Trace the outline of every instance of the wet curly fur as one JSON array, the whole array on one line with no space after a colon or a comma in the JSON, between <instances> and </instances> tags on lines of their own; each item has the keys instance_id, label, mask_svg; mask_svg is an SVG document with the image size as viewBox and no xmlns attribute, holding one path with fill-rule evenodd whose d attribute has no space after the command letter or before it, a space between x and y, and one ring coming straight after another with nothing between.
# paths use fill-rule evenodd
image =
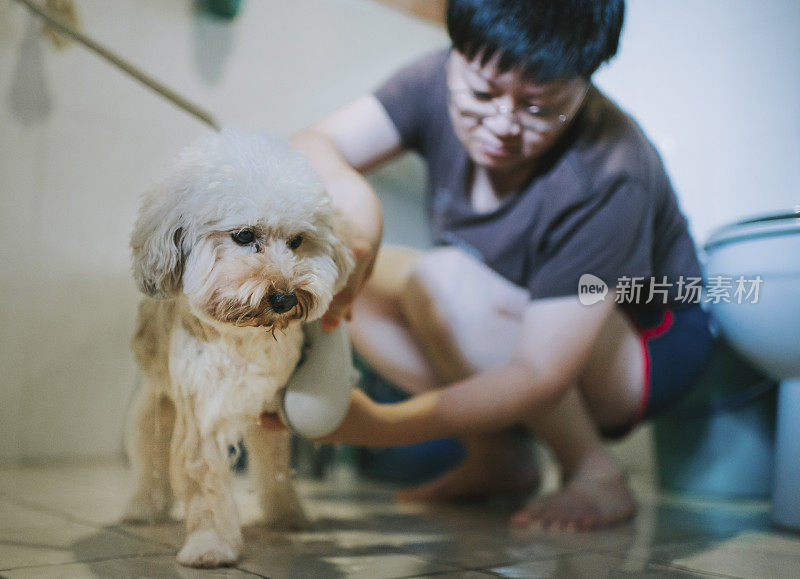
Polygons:
<instances>
[{"instance_id":1,"label":"wet curly fur","mask_svg":"<svg viewBox=\"0 0 800 579\"><path fill-rule=\"evenodd\" d=\"M235 564L243 545L238 515L231 493L228 448L244 436L251 470L259 488L266 522L274 527L302 527L307 523L290 478L288 434L267 432L257 426L260 412L277 410L278 394L297 365L303 343L301 321L319 319L354 267L344 228L319 180L304 159L283 141L264 136L228 130L201 138L183 152L169 177L144 199L131 239L134 277L145 297L140 306L139 325L132 344L144 380L129 420L128 450L137 478L137 488L123 519L128 522L153 522L168 518L174 497L184 503L188 540L178 554L179 563L202 568Z\"/></svg>"}]
</instances>

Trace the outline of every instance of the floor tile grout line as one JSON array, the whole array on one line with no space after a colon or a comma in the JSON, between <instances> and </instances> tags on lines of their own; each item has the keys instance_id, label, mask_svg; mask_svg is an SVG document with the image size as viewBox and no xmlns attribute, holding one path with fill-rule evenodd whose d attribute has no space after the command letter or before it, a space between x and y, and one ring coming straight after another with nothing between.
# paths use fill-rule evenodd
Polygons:
<instances>
[{"instance_id":1,"label":"floor tile grout line","mask_svg":"<svg viewBox=\"0 0 800 579\"><path fill-rule=\"evenodd\" d=\"M246 574L251 575L252 575L261 579L270 579L270 577L254 571L252 571L243 567L237 566L230 567Z\"/></svg>"},{"instance_id":2,"label":"floor tile grout line","mask_svg":"<svg viewBox=\"0 0 800 579\"><path fill-rule=\"evenodd\" d=\"M463 571L465 569L462 565L450 563L444 563L440 561L435 562L427 559L416 554L407 553L406 555L422 563L431 564L435 564L450 567L452 568L442 572L442 573ZM414 576L402 576L404 577L393 578L396 579L402 579Z\"/></svg>"},{"instance_id":3,"label":"floor tile grout line","mask_svg":"<svg viewBox=\"0 0 800 579\"><path fill-rule=\"evenodd\" d=\"M538 556L522 559L512 559L492 564L492 567L501 567L514 565L522 563L543 562L564 558L574 557L588 554L595 555L608 556L623 560L633 560L638 562L647 563L652 561L645 558L624 556L617 551L610 550L595 549L568 550L564 553ZM451 560L444 560L433 557L429 558L417 555L414 555L431 563L442 564L459 567L459 570L473 571L475 570L486 571L488 568L484 566L466 566Z\"/></svg>"},{"instance_id":4,"label":"floor tile grout line","mask_svg":"<svg viewBox=\"0 0 800 579\"><path fill-rule=\"evenodd\" d=\"M666 569L672 571L679 571L685 573L692 573L704 577L724 579L743 579L742 577L709 571L693 569L671 565L667 565L659 563L651 563L649 567L656 569Z\"/></svg>"},{"instance_id":5,"label":"floor tile grout line","mask_svg":"<svg viewBox=\"0 0 800 579\"><path fill-rule=\"evenodd\" d=\"M396 579L412 579L418 577L434 576L437 574L443 574L455 571L461 572L466 571L472 571L486 573L492 576L503 576L491 571L490 567L482 566L469 566L451 562L444 562L440 560L425 559L418 556L413 556L419 559L422 559L426 562L434 564L446 565L456 568L449 571L433 572L427 575L404 576ZM494 567L503 567L522 563L551 561L566 557L576 556L581 553L576 552L531 559L514 560L491 565Z\"/></svg>"},{"instance_id":6,"label":"floor tile grout line","mask_svg":"<svg viewBox=\"0 0 800 579\"><path fill-rule=\"evenodd\" d=\"M470 571L474 571L487 574L491 576L500 577L504 576L493 571L487 567L469 567L464 570Z\"/></svg>"},{"instance_id":7,"label":"floor tile grout line","mask_svg":"<svg viewBox=\"0 0 800 579\"><path fill-rule=\"evenodd\" d=\"M136 553L125 555L120 555L94 558L92 559L79 560L56 563L29 565L25 565L1 569L0 572L5 572L29 569L35 569L39 568L43 569L70 565L99 563L117 560L123 560L139 558L150 558L168 556L168 553Z\"/></svg>"},{"instance_id":8,"label":"floor tile grout line","mask_svg":"<svg viewBox=\"0 0 800 579\"><path fill-rule=\"evenodd\" d=\"M652 555L632 555L627 551L621 552L614 547L590 547L562 554L560 557L571 557L586 554L609 556L629 561L633 561L645 563L672 566L672 562L665 559L652 559ZM722 536L698 532L688 534L684 537L668 541L661 543L657 543L649 546L649 551L683 545L691 545L696 543L700 539L707 539L715 544L729 540L731 536ZM552 557L541 558L537 557L525 561L538 561L551 559Z\"/></svg>"},{"instance_id":9,"label":"floor tile grout line","mask_svg":"<svg viewBox=\"0 0 800 579\"><path fill-rule=\"evenodd\" d=\"M125 555L120 555L81 560L70 561L58 563L29 565L25 565L0 569L0 572L18 571L19 570L56 567L81 564L89 564L120 560L136 559L140 558L145 559L149 558L166 557L174 560L174 554L163 552L134 553ZM269 576L238 566L233 566L226 569L234 569L248 575L252 575L264 579L270 579Z\"/></svg>"},{"instance_id":10,"label":"floor tile grout line","mask_svg":"<svg viewBox=\"0 0 800 579\"><path fill-rule=\"evenodd\" d=\"M439 571L433 571L429 573L416 574L410 575L405 575L394 577L388 579L423 579L431 577L433 578L453 573L460 573L464 571L468 571L468 569L459 569L457 568L455 569Z\"/></svg>"},{"instance_id":11,"label":"floor tile grout line","mask_svg":"<svg viewBox=\"0 0 800 579\"><path fill-rule=\"evenodd\" d=\"M9 500L20 506L53 515L57 515L71 522L78 523L87 526L91 526L99 529L104 528L102 524L88 519L84 519L73 514L33 501L16 497L11 497L5 494L0 494L0 498Z\"/></svg>"},{"instance_id":12,"label":"floor tile grout line","mask_svg":"<svg viewBox=\"0 0 800 579\"><path fill-rule=\"evenodd\" d=\"M672 566L672 561L665 559L653 559L640 555L630 555L627 549L621 553L617 547L594 547L575 549L569 547L544 543L545 545L558 549L563 549L568 551L557 556L549 555L538 556L526 559L516 560L506 563L500 563L495 566L510 565L520 563L552 560L557 557L569 557L587 554L609 556L620 559L668 566ZM691 544L702 538L717 543L730 539L736 533L721 535L698 530L688 532L685 536L677 537L673 540L653 544L648 547L653 550L674 545ZM455 561L435 558L435 556L415 555L430 562L435 563L459 566L468 570L472 570ZM674 569L680 569L673 566Z\"/></svg>"},{"instance_id":13,"label":"floor tile grout line","mask_svg":"<svg viewBox=\"0 0 800 579\"><path fill-rule=\"evenodd\" d=\"M491 568L485 567L463 567L463 570L489 572L496 576L490 569L511 566L528 563L536 563L568 559L590 555L598 555L613 558L623 562L634 561L646 565L654 563L646 558L634 557L626 557L617 552L606 551L602 551L591 549L567 552L562 554L511 560L501 563L493 564ZM669 564L663 563L658 564L669 568ZM676 566L671 569L679 569ZM679 570L685 571L683 568Z\"/></svg>"},{"instance_id":14,"label":"floor tile grout line","mask_svg":"<svg viewBox=\"0 0 800 579\"><path fill-rule=\"evenodd\" d=\"M124 537L138 540L152 545L156 545L167 549L172 553L176 553L177 547L174 545L161 541L155 540L133 533L115 525L116 526L105 527L101 527L101 529L112 532Z\"/></svg>"},{"instance_id":15,"label":"floor tile grout line","mask_svg":"<svg viewBox=\"0 0 800 579\"><path fill-rule=\"evenodd\" d=\"M171 544L155 540L132 533L122 528L117 524L107 525L79 517L39 503L17 497L8 497L10 496L2 492L0 499L9 500L18 506L22 506L33 510L52 515L56 515L70 522L88 526L95 529L108 531L127 538L132 538L152 545L156 545L167 548L174 551L176 547Z\"/></svg>"},{"instance_id":16,"label":"floor tile grout line","mask_svg":"<svg viewBox=\"0 0 800 579\"><path fill-rule=\"evenodd\" d=\"M648 558L623 556L619 553L611 552L604 552L590 549L588 550L565 553L557 556L545 557L540 557L529 559L516 560L505 563L493 565L492 568L504 567L527 563L534 563L579 557L587 555L598 555L610 557L624 562L635 561L650 567L658 568L685 573L693 573L698 575L718 578L723 579L742 579L741 577L710 571L702 571L676 565L662 561L654 561ZM466 567L462 570L486 572L496 576L503 576L493 572L488 568L474 568Z\"/></svg>"},{"instance_id":17,"label":"floor tile grout line","mask_svg":"<svg viewBox=\"0 0 800 579\"><path fill-rule=\"evenodd\" d=\"M89 564L93 563L141 558L146 558L167 557L174 561L174 553L160 552L162 553L144 553L125 555L121 555L95 559L75 561L45 565L34 565L17 567L0 570L4 572L8 571L42 567L54 567L78 564ZM252 575L264 579L270 579L269 577L257 572L236 565L229 567L219 567L219 569L232 569L248 575Z\"/></svg>"},{"instance_id":18,"label":"floor tile grout line","mask_svg":"<svg viewBox=\"0 0 800 579\"><path fill-rule=\"evenodd\" d=\"M392 578L395 579L422 579L433 578L446 575L454 572L452 571L441 571L439 572L433 572L426 574L408 576L404 576L399 578ZM466 569L458 571L470 571L477 572L481 574L485 574L487 576L498 577L499 575L487 571L482 569Z\"/></svg>"}]
</instances>

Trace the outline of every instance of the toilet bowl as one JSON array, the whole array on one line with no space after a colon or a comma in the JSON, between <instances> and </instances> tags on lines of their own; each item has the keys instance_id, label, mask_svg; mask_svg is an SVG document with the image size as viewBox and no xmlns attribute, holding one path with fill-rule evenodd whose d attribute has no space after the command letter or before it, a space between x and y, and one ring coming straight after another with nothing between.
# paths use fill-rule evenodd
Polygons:
<instances>
[{"instance_id":1,"label":"toilet bowl","mask_svg":"<svg viewBox=\"0 0 800 579\"><path fill-rule=\"evenodd\" d=\"M740 354L766 373L780 380L776 437L775 466L771 517L774 524L786 528L800 530L800 207L798 211L752 218L719 229L712 233L704 247L705 303L720 331Z\"/></svg>"}]
</instances>

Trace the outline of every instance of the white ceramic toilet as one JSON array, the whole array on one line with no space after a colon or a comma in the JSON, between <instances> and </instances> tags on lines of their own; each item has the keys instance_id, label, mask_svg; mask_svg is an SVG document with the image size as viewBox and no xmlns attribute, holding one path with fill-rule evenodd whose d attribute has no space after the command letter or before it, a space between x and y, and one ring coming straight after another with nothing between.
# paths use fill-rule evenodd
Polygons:
<instances>
[{"instance_id":1,"label":"white ceramic toilet","mask_svg":"<svg viewBox=\"0 0 800 579\"><path fill-rule=\"evenodd\" d=\"M749 219L718 229L710 237L705 246L706 303L717 325L735 349L761 370L780 380L778 408L772 517L773 523L781 527L800 530L800 206L794 212ZM720 288L730 280L729 301L712 297L711 288ZM752 291L757 284L758 294L734 293L738 285ZM744 283L736 284L740 277Z\"/></svg>"}]
</instances>

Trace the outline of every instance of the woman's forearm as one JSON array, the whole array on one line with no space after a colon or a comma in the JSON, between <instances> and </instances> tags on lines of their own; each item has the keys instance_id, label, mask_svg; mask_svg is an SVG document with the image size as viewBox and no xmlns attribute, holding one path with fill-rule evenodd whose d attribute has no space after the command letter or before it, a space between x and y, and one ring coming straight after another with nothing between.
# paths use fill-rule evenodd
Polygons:
<instances>
[{"instance_id":1,"label":"woman's forearm","mask_svg":"<svg viewBox=\"0 0 800 579\"><path fill-rule=\"evenodd\" d=\"M421 394L401 403L391 404L378 404L370 400L361 392L354 393L350 411L343 424L327 441L377 447L407 445L445 437L466 435L493 431L522 422L531 409L546 403L558 395L560 390L557 384L549 384L537 378L525 364L511 362L498 368L485 371L446 387Z\"/></svg>"},{"instance_id":2,"label":"woman's forearm","mask_svg":"<svg viewBox=\"0 0 800 579\"><path fill-rule=\"evenodd\" d=\"M558 395L561 390L559 384L546 382L541 375L537 376L529 366L512 361L499 367L481 372L444 388L424 393L396 406L389 418L393 429L403 434L405 444L451 436L460 436L494 431L523 422L533 409L547 403Z\"/></svg>"},{"instance_id":3,"label":"woman's forearm","mask_svg":"<svg viewBox=\"0 0 800 579\"><path fill-rule=\"evenodd\" d=\"M349 164L332 140L324 134L313 129L307 129L294 136L291 140L292 147L304 155L315 171L319 174L334 205L347 218L354 229L356 243L366 244L369 251L376 252L382 236L383 221L380 203L373 189L364 177Z\"/></svg>"}]
</instances>

